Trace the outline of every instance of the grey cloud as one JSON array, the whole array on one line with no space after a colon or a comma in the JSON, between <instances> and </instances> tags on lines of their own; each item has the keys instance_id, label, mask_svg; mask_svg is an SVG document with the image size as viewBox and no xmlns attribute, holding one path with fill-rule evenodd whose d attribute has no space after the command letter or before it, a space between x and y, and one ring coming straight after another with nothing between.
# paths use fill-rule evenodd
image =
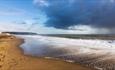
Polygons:
<instances>
[{"instance_id":1,"label":"grey cloud","mask_svg":"<svg viewBox=\"0 0 115 70\"><path fill-rule=\"evenodd\" d=\"M48 18L48 21L45 23L44 24L49 27L53 27L61 29L66 29L71 26L78 25L91 25L92 27L101 28L114 28L115 26L115 5L114 1L108 0L42 0L47 3L48 6L41 6L41 3L39 6L39 3L36 3L38 8L46 14Z\"/></svg>"}]
</instances>

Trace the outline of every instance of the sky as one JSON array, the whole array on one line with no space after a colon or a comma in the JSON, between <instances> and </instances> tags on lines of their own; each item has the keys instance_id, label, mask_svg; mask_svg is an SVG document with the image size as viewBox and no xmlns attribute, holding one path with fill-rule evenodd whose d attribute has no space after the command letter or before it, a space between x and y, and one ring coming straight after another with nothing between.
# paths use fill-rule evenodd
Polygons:
<instances>
[{"instance_id":1,"label":"sky","mask_svg":"<svg viewBox=\"0 0 115 70\"><path fill-rule=\"evenodd\" d=\"M0 31L20 31L35 32L41 34L115 34L115 0L0 0Z\"/></svg>"}]
</instances>

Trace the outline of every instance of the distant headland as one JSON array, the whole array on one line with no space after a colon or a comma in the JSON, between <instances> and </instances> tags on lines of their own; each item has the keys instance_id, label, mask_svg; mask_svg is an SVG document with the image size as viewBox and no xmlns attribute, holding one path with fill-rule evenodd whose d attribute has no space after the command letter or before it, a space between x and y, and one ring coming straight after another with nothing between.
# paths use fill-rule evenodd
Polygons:
<instances>
[{"instance_id":1,"label":"distant headland","mask_svg":"<svg viewBox=\"0 0 115 70\"><path fill-rule=\"evenodd\" d=\"M15 32L10 31L6 32L0 32L4 34L4 33L6 34L10 34L23 35L38 35L38 33L30 32Z\"/></svg>"}]
</instances>

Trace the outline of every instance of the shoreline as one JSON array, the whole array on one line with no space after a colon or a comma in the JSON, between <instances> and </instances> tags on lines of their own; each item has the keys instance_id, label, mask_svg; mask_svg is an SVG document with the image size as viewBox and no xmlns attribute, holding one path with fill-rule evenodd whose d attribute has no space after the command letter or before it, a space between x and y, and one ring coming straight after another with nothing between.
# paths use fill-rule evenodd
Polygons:
<instances>
[{"instance_id":1,"label":"shoreline","mask_svg":"<svg viewBox=\"0 0 115 70\"><path fill-rule=\"evenodd\" d=\"M19 46L23 43L23 39L18 38L13 36L9 36L9 37L1 39L0 40L1 41L0 48L1 49L0 54L5 55L1 57L0 55L2 61L1 62L0 66L0 70L48 70L46 69L53 70L93 70L95 69L91 69L89 68L84 66L77 63L72 63L66 62L62 60L58 59L59 60L53 59L51 59L47 58L49 59L37 57L25 55L24 56L23 51Z\"/></svg>"}]
</instances>

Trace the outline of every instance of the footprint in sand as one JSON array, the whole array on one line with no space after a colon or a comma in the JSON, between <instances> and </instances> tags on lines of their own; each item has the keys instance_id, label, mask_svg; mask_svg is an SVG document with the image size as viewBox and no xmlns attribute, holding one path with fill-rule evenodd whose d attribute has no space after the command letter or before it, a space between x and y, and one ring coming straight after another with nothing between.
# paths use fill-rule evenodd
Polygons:
<instances>
[{"instance_id":1,"label":"footprint in sand","mask_svg":"<svg viewBox=\"0 0 115 70\"><path fill-rule=\"evenodd\" d=\"M2 68L4 61L5 55L1 53L0 54L0 68Z\"/></svg>"},{"instance_id":2,"label":"footprint in sand","mask_svg":"<svg viewBox=\"0 0 115 70\"><path fill-rule=\"evenodd\" d=\"M2 66L3 67L5 56L5 48L4 47L0 47L0 70L1 70Z\"/></svg>"},{"instance_id":3,"label":"footprint in sand","mask_svg":"<svg viewBox=\"0 0 115 70\"><path fill-rule=\"evenodd\" d=\"M1 53L0 54L0 62L4 62L3 61L5 57L5 55Z\"/></svg>"}]
</instances>

